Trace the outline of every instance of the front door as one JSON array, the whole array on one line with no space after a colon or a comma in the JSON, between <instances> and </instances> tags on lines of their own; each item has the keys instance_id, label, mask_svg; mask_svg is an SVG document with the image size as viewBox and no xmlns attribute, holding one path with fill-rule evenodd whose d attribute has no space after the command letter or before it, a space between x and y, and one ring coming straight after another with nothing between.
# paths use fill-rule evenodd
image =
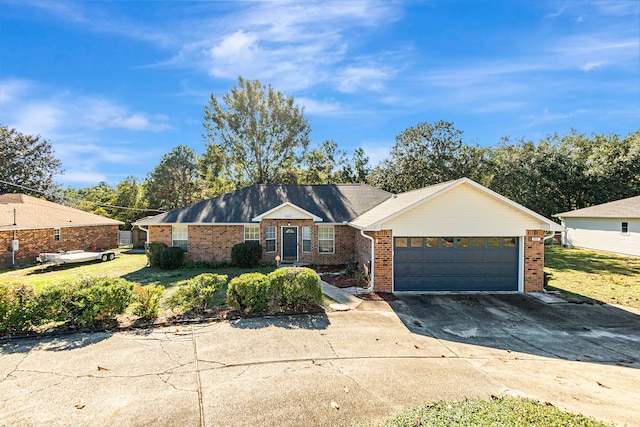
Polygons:
<instances>
[{"instance_id":1,"label":"front door","mask_svg":"<svg viewBox=\"0 0 640 427\"><path fill-rule=\"evenodd\" d=\"M286 227L282 227L282 261L294 262L298 261L298 227L288 226Z\"/></svg>"}]
</instances>

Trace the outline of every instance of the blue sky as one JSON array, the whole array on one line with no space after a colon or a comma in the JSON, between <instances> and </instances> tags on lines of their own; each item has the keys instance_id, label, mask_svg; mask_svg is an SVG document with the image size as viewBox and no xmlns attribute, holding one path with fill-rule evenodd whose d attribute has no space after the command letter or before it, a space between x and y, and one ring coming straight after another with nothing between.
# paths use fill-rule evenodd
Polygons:
<instances>
[{"instance_id":1,"label":"blue sky","mask_svg":"<svg viewBox=\"0 0 640 427\"><path fill-rule=\"evenodd\" d=\"M58 180L63 186L84 187L104 181L114 185L130 174L143 179L174 146L182 144L204 153L202 113L212 91L219 98L235 84L238 76L259 80L294 97L304 107L315 144L331 138L349 152L362 146L374 165L386 156L398 133L420 122L452 121L469 144L494 145L504 136L537 140L552 133L566 134L573 128L582 133L614 133L625 135L640 129L640 0L462 1L366 1L104 1L0 0L0 123L29 134L39 134L51 142L66 171Z\"/></svg>"}]
</instances>

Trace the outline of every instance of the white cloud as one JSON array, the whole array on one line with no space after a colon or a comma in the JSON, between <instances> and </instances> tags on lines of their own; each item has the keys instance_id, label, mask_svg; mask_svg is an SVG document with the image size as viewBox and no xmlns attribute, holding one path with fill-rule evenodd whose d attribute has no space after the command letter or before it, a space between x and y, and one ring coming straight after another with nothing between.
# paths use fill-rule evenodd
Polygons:
<instances>
[{"instance_id":1,"label":"white cloud","mask_svg":"<svg viewBox=\"0 0 640 427\"><path fill-rule=\"evenodd\" d=\"M21 97L26 95L29 91L31 89L31 85L26 80L16 79L10 79L8 80L0 81L0 105L7 103L14 102Z\"/></svg>"},{"instance_id":2,"label":"white cloud","mask_svg":"<svg viewBox=\"0 0 640 427\"><path fill-rule=\"evenodd\" d=\"M305 97L296 97L295 99L297 104L303 106L305 114L314 115L326 115L334 113L342 110L342 106L338 103L333 101L320 101Z\"/></svg>"},{"instance_id":3,"label":"white cloud","mask_svg":"<svg viewBox=\"0 0 640 427\"><path fill-rule=\"evenodd\" d=\"M603 62L601 61L598 61L594 62L589 62L583 65L582 70L586 72L596 69L600 68L603 66Z\"/></svg>"},{"instance_id":4,"label":"white cloud","mask_svg":"<svg viewBox=\"0 0 640 427\"><path fill-rule=\"evenodd\" d=\"M345 69L338 74L338 89L343 92L352 93L364 90L378 91L382 89L385 81L389 78L390 73L380 68L351 66Z\"/></svg>"}]
</instances>

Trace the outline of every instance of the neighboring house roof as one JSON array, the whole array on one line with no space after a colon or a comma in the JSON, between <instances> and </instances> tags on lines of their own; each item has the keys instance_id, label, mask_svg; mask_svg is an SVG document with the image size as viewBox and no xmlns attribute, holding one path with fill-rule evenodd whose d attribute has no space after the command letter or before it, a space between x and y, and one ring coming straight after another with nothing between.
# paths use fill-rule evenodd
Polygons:
<instances>
[{"instance_id":1,"label":"neighboring house roof","mask_svg":"<svg viewBox=\"0 0 640 427\"><path fill-rule=\"evenodd\" d=\"M467 178L459 179L438 184L396 195L350 222L350 225L360 229L369 230L374 230L379 228L380 224L388 221L417 206L443 194L463 184L468 184L483 192L493 198L539 221L545 225L545 229L552 231L561 231L562 229L558 224L511 200Z\"/></svg>"},{"instance_id":2,"label":"neighboring house roof","mask_svg":"<svg viewBox=\"0 0 640 427\"><path fill-rule=\"evenodd\" d=\"M270 184L257 184L149 218L137 221L135 225L190 224L237 224L250 223L264 214L286 203L294 205L327 223L339 223L348 222L390 198L392 193L363 184L291 185Z\"/></svg>"},{"instance_id":3,"label":"neighboring house roof","mask_svg":"<svg viewBox=\"0 0 640 427\"><path fill-rule=\"evenodd\" d=\"M71 227L105 225L120 225L124 222L114 220L66 206L23 194L1 194L0 199L0 230L13 230L43 228ZM15 226L14 223L14 208L15 210Z\"/></svg>"},{"instance_id":4,"label":"neighboring house roof","mask_svg":"<svg viewBox=\"0 0 640 427\"><path fill-rule=\"evenodd\" d=\"M552 215L556 217L566 218L573 217L612 218L640 218L640 195L628 198L585 208Z\"/></svg>"}]
</instances>

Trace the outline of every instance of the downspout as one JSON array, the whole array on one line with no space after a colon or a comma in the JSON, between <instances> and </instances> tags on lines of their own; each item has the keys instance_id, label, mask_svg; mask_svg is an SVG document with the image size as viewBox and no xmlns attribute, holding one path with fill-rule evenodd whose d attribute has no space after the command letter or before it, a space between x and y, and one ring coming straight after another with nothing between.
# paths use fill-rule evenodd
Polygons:
<instances>
[{"instance_id":1,"label":"downspout","mask_svg":"<svg viewBox=\"0 0 640 427\"><path fill-rule=\"evenodd\" d=\"M146 235L146 243L149 244L149 230L144 228L141 226L136 224L135 226L136 226L140 229L144 231L145 231Z\"/></svg>"},{"instance_id":2,"label":"downspout","mask_svg":"<svg viewBox=\"0 0 640 427\"><path fill-rule=\"evenodd\" d=\"M370 286L359 293L369 293L373 291L375 274L374 275L375 257L375 239L372 237L364 233L364 229L360 229L360 234L371 241L371 261L370 282Z\"/></svg>"}]
</instances>

